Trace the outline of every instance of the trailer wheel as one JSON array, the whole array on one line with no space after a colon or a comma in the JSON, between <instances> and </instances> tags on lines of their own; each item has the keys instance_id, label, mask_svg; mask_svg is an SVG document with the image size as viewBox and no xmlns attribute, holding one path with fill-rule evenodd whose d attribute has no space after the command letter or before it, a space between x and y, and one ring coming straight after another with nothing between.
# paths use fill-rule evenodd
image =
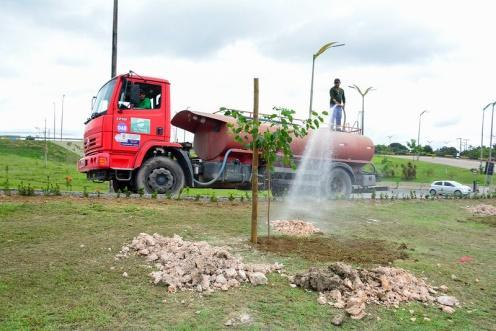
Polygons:
<instances>
[{"instance_id":1,"label":"trailer wheel","mask_svg":"<svg viewBox=\"0 0 496 331\"><path fill-rule=\"evenodd\" d=\"M177 162L166 157L153 157L144 162L137 175L137 185L138 189L143 189L145 193L151 194L151 193L155 192L159 194L177 194L183 188L185 180L183 171Z\"/></svg>"},{"instance_id":2,"label":"trailer wheel","mask_svg":"<svg viewBox=\"0 0 496 331\"><path fill-rule=\"evenodd\" d=\"M330 198L347 198L351 195L352 189L352 182L350 177L348 173L344 169L340 168L334 168L331 173L329 187Z\"/></svg>"}]
</instances>

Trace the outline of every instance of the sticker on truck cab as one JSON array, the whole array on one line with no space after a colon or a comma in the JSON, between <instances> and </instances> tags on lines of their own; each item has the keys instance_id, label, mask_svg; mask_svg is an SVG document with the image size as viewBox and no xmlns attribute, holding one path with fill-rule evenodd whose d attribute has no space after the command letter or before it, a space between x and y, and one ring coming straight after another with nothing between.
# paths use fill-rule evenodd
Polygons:
<instances>
[{"instance_id":1,"label":"sticker on truck cab","mask_svg":"<svg viewBox=\"0 0 496 331\"><path fill-rule=\"evenodd\" d=\"M126 123L121 122L117 124L117 131L121 133L127 131L127 127Z\"/></svg>"},{"instance_id":2,"label":"sticker on truck cab","mask_svg":"<svg viewBox=\"0 0 496 331\"><path fill-rule=\"evenodd\" d=\"M139 146L141 136L138 134L132 134L120 133L115 136L115 141L118 142L123 146Z\"/></svg>"},{"instance_id":3,"label":"sticker on truck cab","mask_svg":"<svg viewBox=\"0 0 496 331\"><path fill-rule=\"evenodd\" d=\"M135 118L131 118L131 130L129 131L136 133L142 133L149 134L150 132L150 119Z\"/></svg>"}]
</instances>

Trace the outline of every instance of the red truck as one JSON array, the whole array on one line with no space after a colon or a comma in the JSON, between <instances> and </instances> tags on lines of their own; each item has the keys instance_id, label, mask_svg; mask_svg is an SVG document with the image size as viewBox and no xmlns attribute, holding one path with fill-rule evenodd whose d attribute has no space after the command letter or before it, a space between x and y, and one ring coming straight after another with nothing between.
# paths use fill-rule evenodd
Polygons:
<instances>
[{"instance_id":1,"label":"red truck","mask_svg":"<svg viewBox=\"0 0 496 331\"><path fill-rule=\"evenodd\" d=\"M178 113L171 120L170 97L170 84L167 80L141 76L131 72L113 78L102 87L93 99L91 117L85 122L84 143L84 157L78 161L78 170L87 174L88 179L96 181L111 181L115 191L129 189L134 192L142 189L146 193L175 194L185 187L248 187L250 182L252 153L235 140L227 125L234 119L222 115L185 110ZM343 132L332 132L332 166L333 180L329 185L336 194L349 195L353 189L371 187L375 185L375 174L362 171L364 165L369 164L374 152L374 145L369 138L355 133ZM272 174L272 187L278 192L282 192L290 186L295 176L295 170L281 164L276 166ZM179 143L171 141L171 124L194 134L193 144L187 142ZM297 165L303 154L308 137L293 140L292 149ZM261 159L259 174L265 174L265 165Z\"/></svg>"}]
</instances>

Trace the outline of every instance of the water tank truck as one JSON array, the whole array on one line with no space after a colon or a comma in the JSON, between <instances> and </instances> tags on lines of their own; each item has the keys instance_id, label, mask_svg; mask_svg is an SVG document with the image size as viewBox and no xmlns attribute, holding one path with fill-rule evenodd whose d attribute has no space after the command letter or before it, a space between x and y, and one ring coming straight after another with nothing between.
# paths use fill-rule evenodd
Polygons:
<instances>
[{"instance_id":1,"label":"water tank truck","mask_svg":"<svg viewBox=\"0 0 496 331\"><path fill-rule=\"evenodd\" d=\"M94 98L91 115L85 123L84 142L84 157L78 161L78 170L86 174L88 179L96 181L111 181L115 191L127 189L135 192L141 189L146 193L175 194L185 187L237 188L250 187L252 152L236 141L227 124L234 122L233 118L219 114L185 110L178 112L171 120L170 101L170 83L166 80L138 75L131 72L128 74L117 76L105 84ZM356 133L332 131L331 136L331 149L328 155L332 161L332 170L333 176L329 186L337 194L347 196L355 189L371 187L375 185L375 175L363 172L363 167L371 162L374 152L374 144L369 138ZM276 164L272 173L272 186L277 193L288 189L295 176L295 171L287 166ZM192 133L194 137L193 144L187 142L179 143L171 141L171 124ZM296 164L300 161L309 137L294 139L291 146ZM139 108L141 94L150 101L149 108ZM261 182L264 182L265 164L261 159L259 171ZM270 124L262 124L261 131L269 128Z\"/></svg>"}]
</instances>

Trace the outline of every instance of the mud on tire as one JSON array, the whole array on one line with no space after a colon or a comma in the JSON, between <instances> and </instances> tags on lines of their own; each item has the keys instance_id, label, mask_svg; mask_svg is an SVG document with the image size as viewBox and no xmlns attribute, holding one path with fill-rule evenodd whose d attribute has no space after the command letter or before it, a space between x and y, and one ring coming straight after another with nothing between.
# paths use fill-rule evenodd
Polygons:
<instances>
[{"instance_id":1,"label":"mud on tire","mask_svg":"<svg viewBox=\"0 0 496 331\"><path fill-rule=\"evenodd\" d=\"M150 194L154 192L161 194L170 194L175 195L183 188L185 180L183 171L177 162L169 158L160 156L161 157L154 157L149 159L144 162L137 175L136 180L138 190L142 188L144 192Z\"/></svg>"}]
</instances>

